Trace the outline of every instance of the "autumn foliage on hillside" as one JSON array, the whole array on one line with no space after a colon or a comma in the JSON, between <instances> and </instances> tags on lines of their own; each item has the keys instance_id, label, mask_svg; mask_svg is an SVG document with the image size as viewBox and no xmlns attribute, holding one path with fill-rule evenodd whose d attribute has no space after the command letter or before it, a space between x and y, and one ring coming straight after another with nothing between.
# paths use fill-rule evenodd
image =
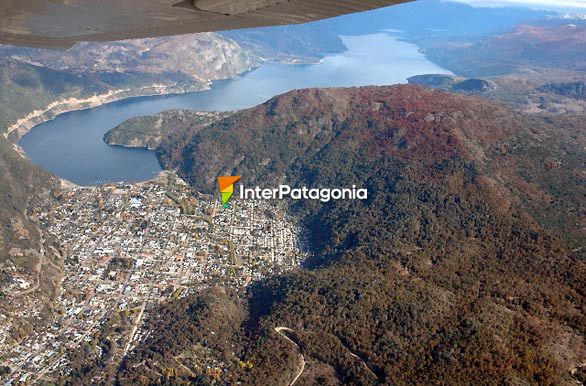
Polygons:
<instances>
[{"instance_id":1,"label":"autumn foliage on hillside","mask_svg":"<svg viewBox=\"0 0 586 386\"><path fill-rule=\"evenodd\" d=\"M412 385L513 384L573 385L576 380L570 371L585 363L586 264L579 245L584 239L584 153L568 133L569 119L558 132L556 120L525 116L491 102L410 86L294 91L190 133L182 129L178 140L165 138L159 151L164 164L176 168L198 189L212 191L217 174L240 174L248 185L274 186L283 180L292 185L339 187L355 184L369 188L368 201L306 202L292 204L291 210L304 221L315 254L301 270L251 285L242 303L230 301L231 319L225 313L192 313L193 305L211 303L208 293L169 305L152 326L153 332L121 367L117 379L122 385L135 382L180 384L184 382L257 385L288 385L300 363L294 348L273 330L278 326L288 327L308 365L298 384ZM225 363L226 375L217 379L181 369L170 359L205 344L214 346L218 361ZM222 338L239 337L228 349L214 341L198 341L199 335L181 337L181 333L202 325L225 326ZM167 374L140 365L146 360L160 368L172 367L177 371ZM246 368L230 363L230 356L255 364ZM161 339L190 343L160 346Z\"/></svg>"}]
</instances>

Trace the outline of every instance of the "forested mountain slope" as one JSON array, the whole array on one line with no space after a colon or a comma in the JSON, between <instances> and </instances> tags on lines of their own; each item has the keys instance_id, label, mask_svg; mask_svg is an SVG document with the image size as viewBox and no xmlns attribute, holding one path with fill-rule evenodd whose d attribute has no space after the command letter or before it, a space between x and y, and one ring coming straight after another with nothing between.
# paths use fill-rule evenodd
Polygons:
<instances>
[{"instance_id":1,"label":"forested mountain slope","mask_svg":"<svg viewBox=\"0 0 586 386\"><path fill-rule=\"evenodd\" d=\"M58 185L58 181L48 174L25 160L15 151L11 143L0 136L0 301L0 334L9 342L17 341L27 335L32 329L43 325L51 314L51 304L59 288L61 257L52 236L34 221L35 198L42 194L47 194Z\"/></svg>"},{"instance_id":2,"label":"forested mountain slope","mask_svg":"<svg viewBox=\"0 0 586 386\"><path fill-rule=\"evenodd\" d=\"M241 175L244 185L273 187L280 182L315 187L365 186L370 190L367 201L301 202L291 207L305 222L315 255L303 269L283 277L274 277L249 288L245 305L234 299L218 303L213 292L167 304L149 323L152 332L117 371L120 384L193 382L210 385L215 376L223 385L239 380L248 385L288 384L299 371L301 355L306 366L297 384L531 384L572 385L584 375L586 320L584 316L586 272L583 253L584 223L583 127L569 118L560 123L550 118L524 116L500 105L473 97L455 95L413 86L294 91L191 132L180 129L178 139L165 138L159 150L161 159L202 190L215 191L215 176L223 174ZM192 366L191 356L202 348L210 348L210 365L227 369L220 376ZM287 335L299 345L298 350L274 329L288 327Z\"/></svg>"}]
</instances>

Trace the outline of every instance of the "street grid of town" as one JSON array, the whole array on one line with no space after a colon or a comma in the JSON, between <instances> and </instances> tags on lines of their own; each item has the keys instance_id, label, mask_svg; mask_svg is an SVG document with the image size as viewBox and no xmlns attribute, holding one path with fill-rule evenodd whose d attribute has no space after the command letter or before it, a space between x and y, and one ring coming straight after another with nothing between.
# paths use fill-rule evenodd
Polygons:
<instances>
[{"instance_id":1,"label":"street grid of town","mask_svg":"<svg viewBox=\"0 0 586 386\"><path fill-rule=\"evenodd\" d=\"M241 290L252 281L293 269L305 258L305 249L300 228L286 210L283 202L262 200L233 200L230 208L222 208L217 197L194 193L185 182L172 173L166 172L156 180L134 184L111 184L94 187L70 187L63 190L57 200L46 198L37 210L37 218L58 238L65 261L61 292L55 306L58 315L49 328L35 333L15 346L0 343L0 360L14 370L8 382L32 382L67 375L68 354L85 342L91 342L114 313L124 313L132 319L132 328L121 336L125 348L118 355L119 361L149 333L142 328L150 312L163 301L187 295L215 285L229 285ZM15 278L16 291L25 291L33 285L31 278ZM8 333L0 328L0 336Z\"/></svg>"}]
</instances>

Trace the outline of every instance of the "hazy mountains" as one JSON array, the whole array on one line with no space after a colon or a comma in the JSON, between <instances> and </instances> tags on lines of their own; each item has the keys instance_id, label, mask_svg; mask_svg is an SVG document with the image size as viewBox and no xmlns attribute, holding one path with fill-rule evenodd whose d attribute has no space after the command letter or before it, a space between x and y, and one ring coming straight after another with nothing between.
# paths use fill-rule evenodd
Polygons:
<instances>
[{"instance_id":1,"label":"hazy mountains","mask_svg":"<svg viewBox=\"0 0 586 386\"><path fill-rule=\"evenodd\" d=\"M501 101L519 110L532 113L576 114L586 113L586 104L583 97L584 81L586 77L586 24L583 19L576 17L550 17L534 20L515 26L504 32L474 38L450 40L438 37L430 37L421 40L422 49L432 61L454 72L457 76L438 75L432 74L413 77L409 82L449 91L479 95L487 98Z\"/></svg>"},{"instance_id":2,"label":"hazy mountains","mask_svg":"<svg viewBox=\"0 0 586 386\"><path fill-rule=\"evenodd\" d=\"M531 76L534 71L544 73L548 68L555 72L549 76L559 76L560 72L565 71L571 74L579 74L583 75L586 70L586 22L582 20L560 20L556 24L544 26L539 23L519 25L510 31L473 42L447 42L431 44L425 48L426 55L433 61L452 70L459 75L473 77L515 74Z\"/></svg>"},{"instance_id":3,"label":"hazy mountains","mask_svg":"<svg viewBox=\"0 0 586 386\"><path fill-rule=\"evenodd\" d=\"M318 62L327 53L344 52L346 48L337 32L328 22L320 22L304 25L297 25L222 32L221 35L234 40L242 47L256 53L262 57L271 60L292 63Z\"/></svg>"},{"instance_id":4,"label":"hazy mountains","mask_svg":"<svg viewBox=\"0 0 586 386\"><path fill-rule=\"evenodd\" d=\"M66 51L61 51L4 46L0 52L4 56L15 60L71 73L125 73L130 77L134 74L164 74L170 77L182 75L201 81L233 76L244 68L249 68L258 64L258 59L252 53L242 50L237 44L214 33L204 33L166 37L97 43L79 43Z\"/></svg>"},{"instance_id":5,"label":"hazy mountains","mask_svg":"<svg viewBox=\"0 0 586 386\"><path fill-rule=\"evenodd\" d=\"M93 97L102 98L101 103L133 96L202 90L215 80L229 78L255 67L260 63L260 58L254 54L241 48L237 43L212 33L205 34L134 40L107 43L80 43L65 52L17 47L1 46L0 84L3 90L0 94L2 102L2 128L8 128L22 118L36 111L40 112L34 123L43 119L42 112L49 118L63 111L85 107L92 102L83 102Z\"/></svg>"},{"instance_id":6,"label":"hazy mountains","mask_svg":"<svg viewBox=\"0 0 586 386\"><path fill-rule=\"evenodd\" d=\"M581 81L575 81L556 83L547 83L542 79L521 78L513 76L501 76L481 78L469 78L440 74L427 74L412 77L407 80L411 84L416 84L434 88L445 91L474 95L503 102L518 110L530 113L575 114L582 114L586 112L586 101L584 97L585 84Z\"/></svg>"}]
</instances>

